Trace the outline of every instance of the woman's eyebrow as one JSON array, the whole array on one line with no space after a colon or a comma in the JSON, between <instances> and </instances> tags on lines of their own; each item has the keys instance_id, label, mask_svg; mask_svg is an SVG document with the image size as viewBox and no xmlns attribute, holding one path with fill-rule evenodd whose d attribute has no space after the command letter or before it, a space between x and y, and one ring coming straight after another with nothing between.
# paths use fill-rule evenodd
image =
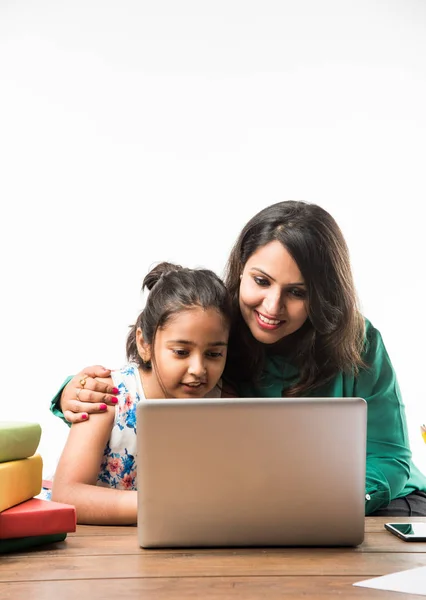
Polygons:
<instances>
[{"instance_id":1,"label":"woman's eyebrow","mask_svg":"<svg viewBox=\"0 0 426 600\"><path fill-rule=\"evenodd\" d=\"M257 267L253 267L249 270L253 270L263 274L264 275L273 281L276 282L276 279L261 269ZM285 285L287 286L305 286L305 283L303 282L296 282L294 283L289 283Z\"/></svg>"},{"instance_id":2,"label":"woman's eyebrow","mask_svg":"<svg viewBox=\"0 0 426 600\"><path fill-rule=\"evenodd\" d=\"M251 266L250 271L256 271L263 274L264 275L274 281L276 280L270 275L261 269L257 267L252 267Z\"/></svg>"}]
</instances>

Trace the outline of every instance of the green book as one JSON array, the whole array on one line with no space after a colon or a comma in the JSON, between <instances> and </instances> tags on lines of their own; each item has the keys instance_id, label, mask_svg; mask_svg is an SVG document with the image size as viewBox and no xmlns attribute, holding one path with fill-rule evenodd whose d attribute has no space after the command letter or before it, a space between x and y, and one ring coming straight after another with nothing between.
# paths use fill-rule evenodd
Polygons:
<instances>
[{"instance_id":1,"label":"green book","mask_svg":"<svg viewBox=\"0 0 426 600\"><path fill-rule=\"evenodd\" d=\"M23 459L32 456L37 451L41 436L41 428L38 423L20 422L4 422L0 421L0 463L3 462Z\"/></svg>"},{"instance_id":2,"label":"green book","mask_svg":"<svg viewBox=\"0 0 426 600\"><path fill-rule=\"evenodd\" d=\"M21 551L30 548L63 541L64 541L68 533L60 533L58 534L54 534L38 536L4 539L0 539L0 554Z\"/></svg>"}]
</instances>

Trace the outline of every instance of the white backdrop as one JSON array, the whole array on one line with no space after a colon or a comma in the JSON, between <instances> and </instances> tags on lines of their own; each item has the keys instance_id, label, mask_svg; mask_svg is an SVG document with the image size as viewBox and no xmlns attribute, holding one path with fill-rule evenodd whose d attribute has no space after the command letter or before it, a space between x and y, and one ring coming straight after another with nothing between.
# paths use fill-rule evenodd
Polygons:
<instances>
[{"instance_id":1,"label":"white backdrop","mask_svg":"<svg viewBox=\"0 0 426 600\"><path fill-rule=\"evenodd\" d=\"M424 380L425 236L421 210L426 190L426 4L421 0L261 0L179 0L75 0L71 3L58 0L0 0L0 76L1 318L2 419L36 420L44 427L40 448L48 475L54 468L68 429L48 412L49 402L66 375L96 362L115 368L124 362L125 337L140 308L140 284L151 263L167 259L189 266L206 266L221 273L231 246L246 220L266 205L285 199L302 199L322 205L338 220L348 241L363 311L382 333L399 378L406 404L412 448L417 464L426 472L426 449L418 429L426 419Z\"/></svg>"}]
</instances>

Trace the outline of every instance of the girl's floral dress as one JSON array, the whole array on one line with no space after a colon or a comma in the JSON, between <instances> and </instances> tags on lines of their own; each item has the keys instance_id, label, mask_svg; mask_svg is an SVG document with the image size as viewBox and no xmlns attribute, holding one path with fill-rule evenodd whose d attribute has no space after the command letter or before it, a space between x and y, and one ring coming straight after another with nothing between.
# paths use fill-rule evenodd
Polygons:
<instances>
[{"instance_id":1,"label":"girl's floral dress","mask_svg":"<svg viewBox=\"0 0 426 600\"><path fill-rule=\"evenodd\" d=\"M115 418L109 441L105 449L96 485L124 490L137 490L136 457L136 405L141 399L145 398L137 365L130 362L121 369L111 373L114 384L119 390Z\"/></svg>"}]
</instances>

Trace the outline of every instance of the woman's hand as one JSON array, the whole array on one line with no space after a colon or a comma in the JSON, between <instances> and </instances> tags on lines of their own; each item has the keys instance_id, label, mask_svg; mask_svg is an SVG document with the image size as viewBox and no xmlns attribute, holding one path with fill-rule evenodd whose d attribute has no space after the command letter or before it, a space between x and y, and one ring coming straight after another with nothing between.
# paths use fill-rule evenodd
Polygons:
<instances>
[{"instance_id":1,"label":"woman's hand","mask_svg":"<svg viewBox=\"0 0 426 600\"><path fill-rule=\"evenodd\" d=\"M89 418L89 413L103 412L107 409L107 405L113 405L117 404L118 400L115 396L119 391L114 385L110 376L111 371L99 365L95 365L84 369L70 380L63 390L60 401L59 406L66 420L71 423L76 423L84 421ZM109 378L108 383L99 381L95 377Z\"/></svg>"}]
</instances>

